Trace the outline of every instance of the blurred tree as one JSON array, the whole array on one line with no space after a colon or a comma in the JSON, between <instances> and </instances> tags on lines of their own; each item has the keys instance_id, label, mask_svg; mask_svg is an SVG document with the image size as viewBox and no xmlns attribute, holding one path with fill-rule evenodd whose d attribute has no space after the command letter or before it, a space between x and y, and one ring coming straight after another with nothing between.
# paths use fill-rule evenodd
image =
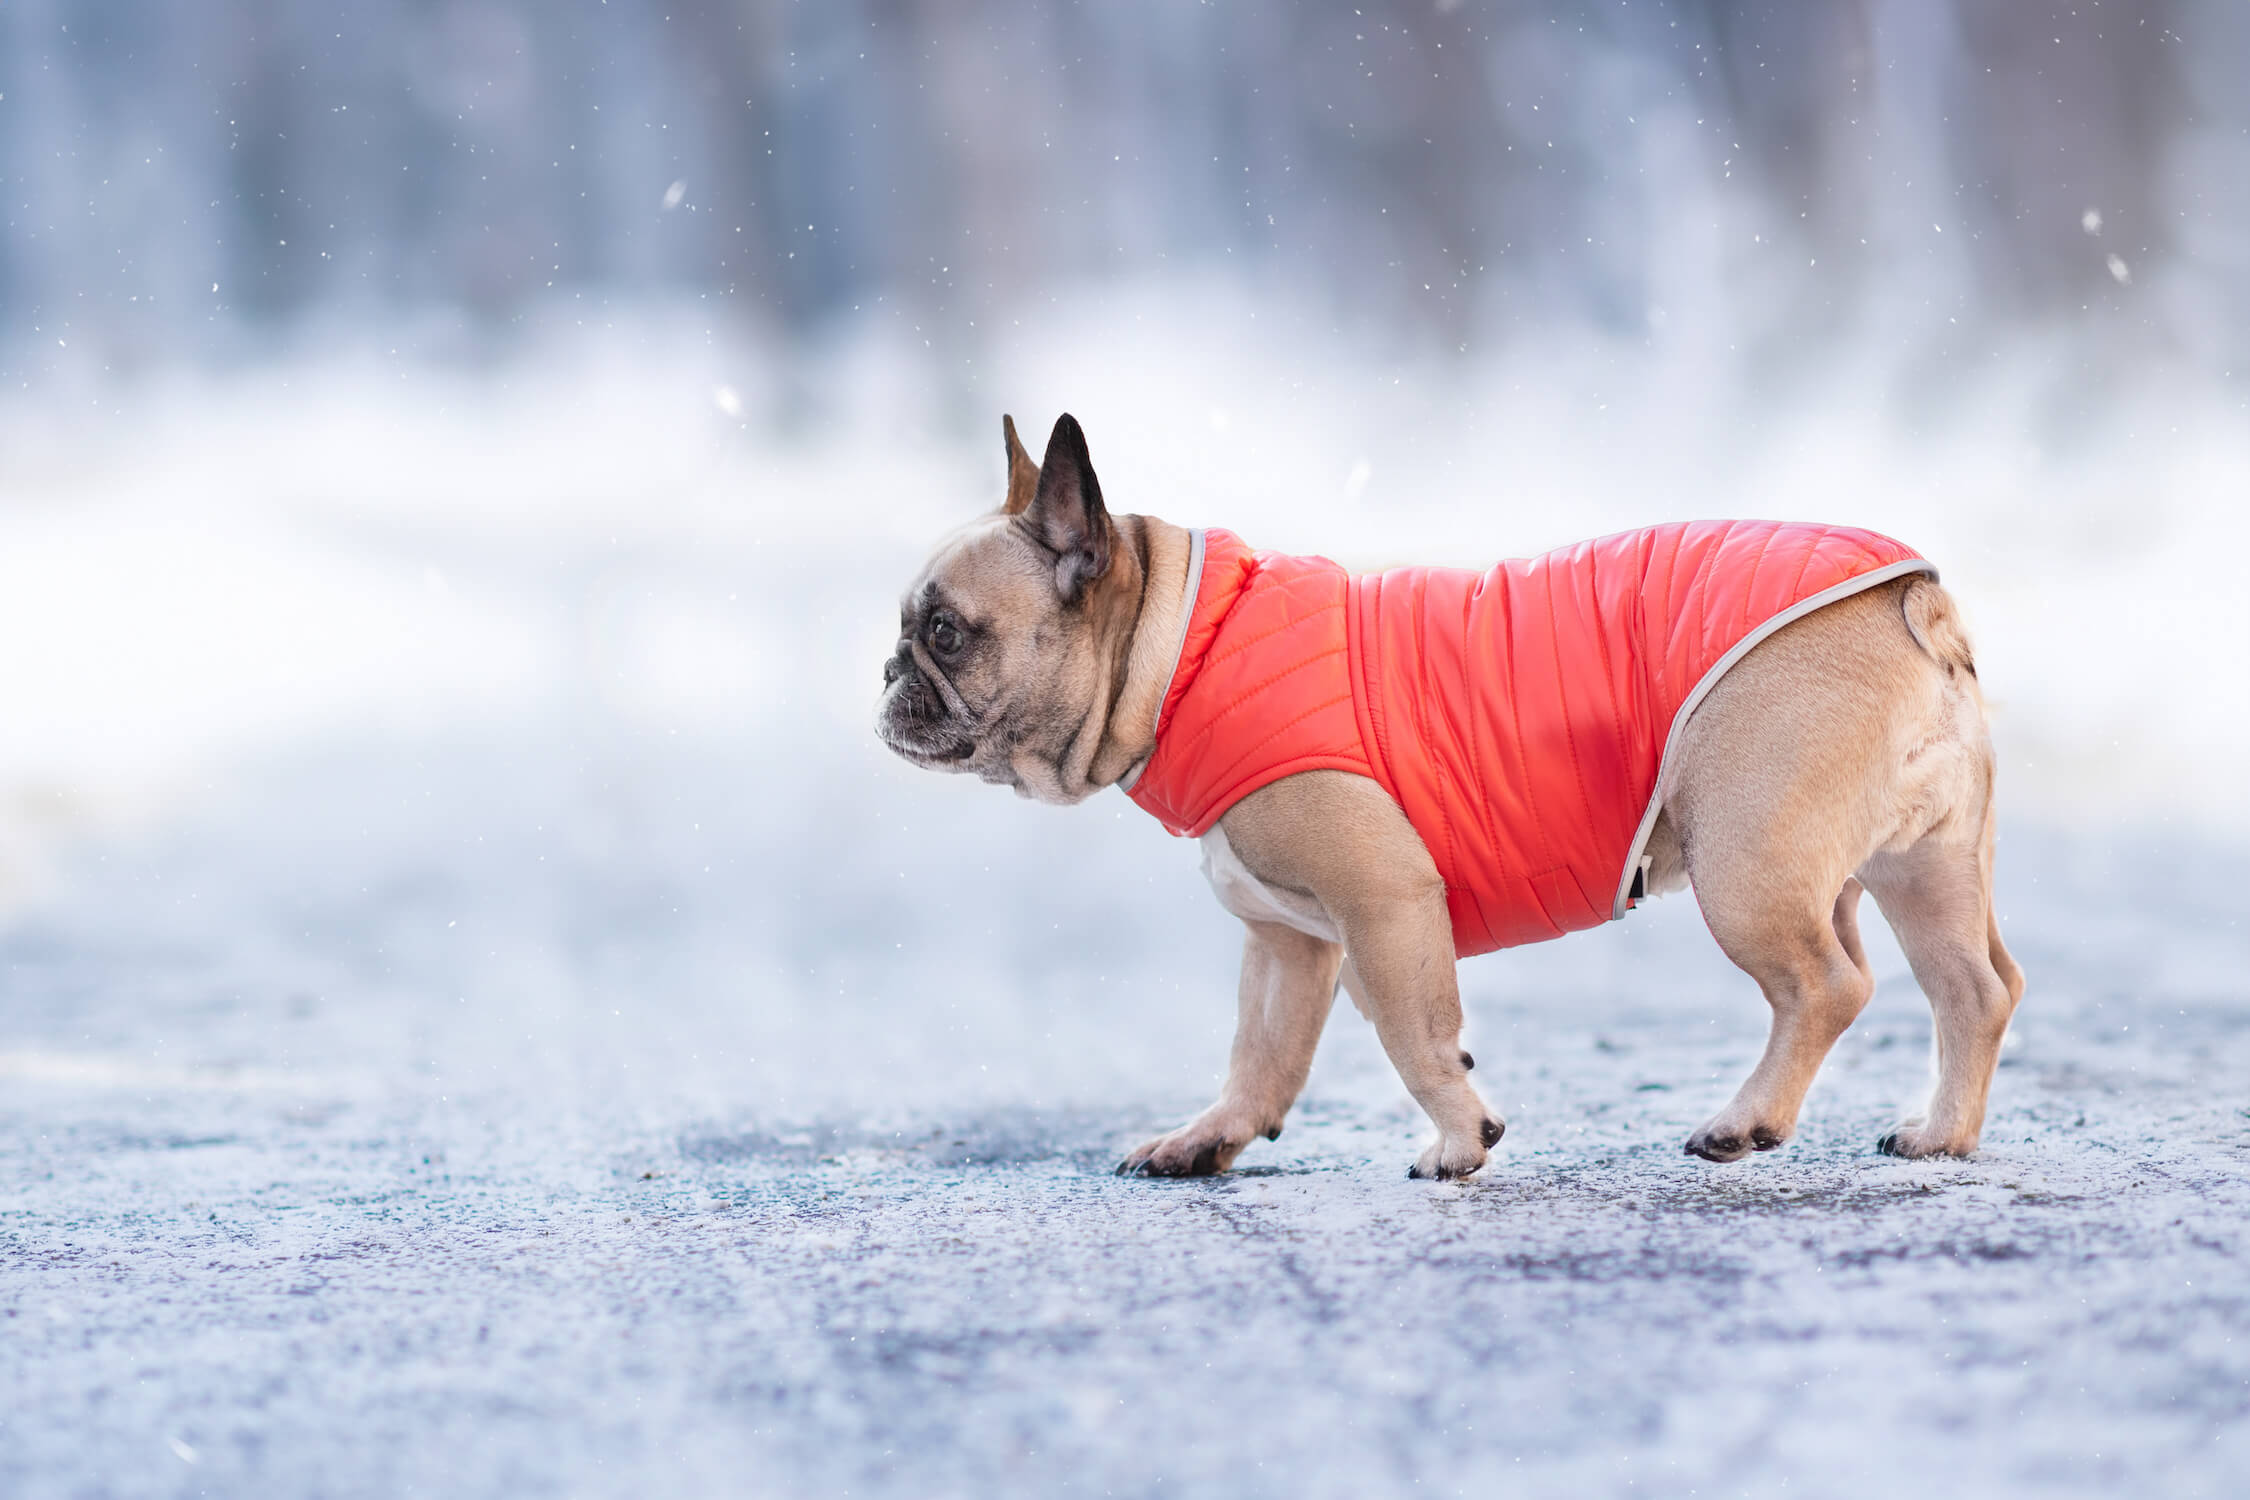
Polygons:
<instances>
[{"instance_id":1,"label":"blurred tree","mask_svg":"<svg viewBox=\"0 0 2250 1500\"><path fill-rule=\"evenodd\" d=\"M802 342L847 318L886 308L944 364L966 366L993 325L1063 280L1215 268L1328 303L1338 321L1395 339L1466 351L1579 326L1631 341L1699 325L1767 365L1873 329L1936 346L2032 324L2100 318L2116 350L2207 359L2242 342L2207 327L2244 295L2245 22L2237 0L2139 0L2099 7L1934 0L1649 0L1004 3L1000 0L678 0L662 8L573 0L10 0L0 23L0 336L66 319L116 358L192 357L293 327L451 308L480 345L541 309L597 317L611 301L701 297L721 325Z\"/></svg>"}]
</instances>

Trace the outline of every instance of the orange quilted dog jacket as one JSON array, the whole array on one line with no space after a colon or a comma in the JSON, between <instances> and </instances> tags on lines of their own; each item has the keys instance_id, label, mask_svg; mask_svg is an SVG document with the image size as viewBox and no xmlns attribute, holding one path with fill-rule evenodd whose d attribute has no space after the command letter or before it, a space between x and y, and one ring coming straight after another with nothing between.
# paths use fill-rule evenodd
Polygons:
<instances>
[{"instance_id":1,"label":"orange quilted dog jacket","mask_svg":"<svg viewBox=\"0 0 2250 1500\"><path fill-rule=\"evenodd\" d=\"M1193 603L1149 758L1126 790L1175 835L1202 836L1244 795L1293 772L1327 767L1372 777L1397 801L1430 851L1445 882L1457 952L1463 956L1558 936L1620 916L1634 903L1642 851L1659 809L1654 796L1667 748L1699 700L1758 640L1818 607L1897 577L1937 571L1903 544L1860 529L1757 521L1679 523L1601 538L1481 572L1417 567L1354 576L1327 559L1257 552L1223 529L1192 534Z\"/></svg>"}]
</instances>

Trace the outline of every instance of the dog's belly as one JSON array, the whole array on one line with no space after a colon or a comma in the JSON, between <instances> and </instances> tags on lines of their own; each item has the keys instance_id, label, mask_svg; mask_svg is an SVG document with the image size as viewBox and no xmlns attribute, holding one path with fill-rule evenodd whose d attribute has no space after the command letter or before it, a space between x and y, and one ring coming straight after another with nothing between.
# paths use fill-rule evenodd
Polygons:
<instances>
[{"instance_id":1,"label":"dog's belly","mask_svg":"<svg viewBox=\"0 0 2250 1500\"><path fill-rule=\"evenodd\" d=\"M1319 902L1308 894L1271 886L1252 873L1233 851L1222 827L1214 826L1198 840L1203 852L1203 870L1224 909L1243 920L1275 923L1325 941L1341 942L1339 931Z\"/></svg>"}]
</instances>

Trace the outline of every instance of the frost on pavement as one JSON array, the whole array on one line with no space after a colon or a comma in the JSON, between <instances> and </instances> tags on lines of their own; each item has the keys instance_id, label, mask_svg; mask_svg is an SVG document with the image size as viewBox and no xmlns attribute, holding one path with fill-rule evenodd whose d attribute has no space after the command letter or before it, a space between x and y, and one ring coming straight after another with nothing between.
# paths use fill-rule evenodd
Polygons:
<instances>
[{"instance_id":1,"label":"frost on pavement","mask_svg":"<svg viewBox=\"0 0 2250 1500\"><path fill-rule=\"evenodd\" d=\"M1680 897L1588 934L1466 965L1467 1040L1508 1136L1474 1182L1406 1182L1424 1124L1358 1015L1341 1006L1287 1132L1213 1182L1115 1180L1116 1154L1209 1102L1232 1028L1235 938L1179 845L1115 798L1057 811L904 767L868 731L898 583L963 506L996 499L992 446L867 430L776 440L754 361L674 351L642 368L612 350L575 375L462 407L459 390L383 396L329 372L141 416L155 457L103 461L83 430L46 451L20 422L0 529L0 623L49 647L0 657L5 702L41 705L0 736L0 1494L1226 1494L1863 1492L2220 1493L2250 1464L2250 1296L2243 1270L2250 1030L2235 763L2243 731L2229 595L2194 558L2242 536L2229 428L2059 465L1888 441L1832 413L1816 446L1856 456L1822 507L1914 539L1947 567L1999 706L2001 919L2031 978L1975 1161L1904 1163L1871 1150L1925 1077L1929 1016L1887 934L1872 938L1879 991L1832 1057L1784 1151L1723 1169L1679 1153L1756 1057L1767 1016ZM1613 389L1617 407L1681 425L1648 447L1609 442L1595 402L1514 395L1505 442L1449 456L1370 388L1285 389L1215 346L1155 380L1074 369L1112 424L1090 428L1112 499L1372 562L1522 552L1686 503L1654 482L1701 418ZM1815 462L1783 443L1722 498L1750 513L1784 510ZM2075 603L2106 583L2164 601L2103 635ZM2113 496L2137 467L2165 498L2118 544ZM1572 509L1463 506L1459 494L1569 495ZM2012 531L1989 518L2040 495L2050 524Z\"/></svg>"}]
</instances>

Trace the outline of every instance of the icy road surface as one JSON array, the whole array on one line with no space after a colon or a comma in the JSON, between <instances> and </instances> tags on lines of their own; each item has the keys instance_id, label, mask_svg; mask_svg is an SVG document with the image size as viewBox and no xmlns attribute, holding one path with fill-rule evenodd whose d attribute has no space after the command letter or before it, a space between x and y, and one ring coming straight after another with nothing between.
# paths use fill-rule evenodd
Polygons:
<instances>
[{"instance_id":1,"label":"icy road surface","mask_svg":"<svg viewBox=\"0 0 2250 1500\"><path fill-rule=\"evenodd\" d=\"M79 852L60 893L0 930L0 1495L1294 1495L2239 1494L2250 1468L2250 1000L2239 850L2168 837L2011 832L2002 849L2005 922L2032 980L1978 1160L1903 1164L1870 1149L1924 1070L1928 1011L1887 946L1876 1001L1836 1051L1788 1148L1729 1168L1682 1157L1681 1139L1737 1085L1763 1038L1763 1008L1678 897L1601 931L1466 966L1471 1047L1510 1131L1481 1179L1453 1186L1405 1181L1422 1126L1362 1021L1343 1005L1287 1134L1212 1182L1117 1180L1116 1155L1206 1102L1231 1027L1232 935L1179 846L1113 799L1062 812L892 769L869 756L780 795L759 767L550 744L536 757L467 748L277 769L185 825Z\"/></svg>"}]
</instances>

